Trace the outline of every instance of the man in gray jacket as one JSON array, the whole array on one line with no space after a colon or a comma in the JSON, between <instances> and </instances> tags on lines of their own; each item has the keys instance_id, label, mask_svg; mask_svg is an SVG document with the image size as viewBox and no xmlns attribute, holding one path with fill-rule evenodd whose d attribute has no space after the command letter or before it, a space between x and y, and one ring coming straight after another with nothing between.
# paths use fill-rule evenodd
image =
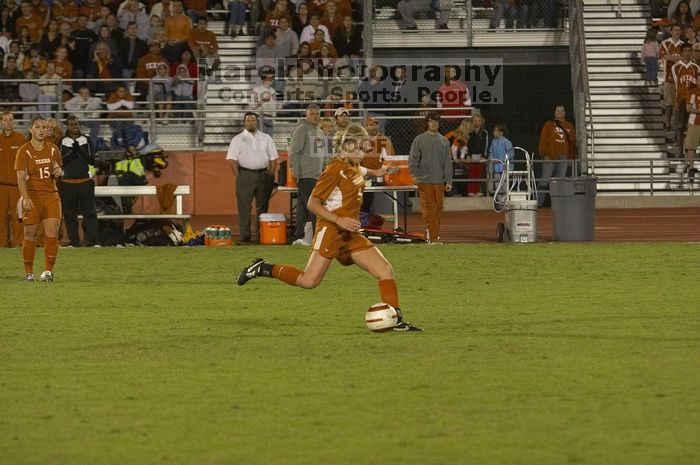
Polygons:
<instances>
[{"instance_id":1,"label":"man in gray jacket","mask_svg":"<svg viewBox=\"0 0 700 465\"><path fill-rule=\"evenodd\" d=\"M453 176L450 145L449 141L438 132L440 120L438 113L430 113L426 116L427 130L415 138L411 146L409 157L409 170L414 182L418 187L420 197L421 213L426 226L426 239L429 244L439 242L439 235L443 206L444 192L452 191L452 176Z\"/></svg>"},{"instance_id":2,"label":"man in gray jacket","mask_svg":"<svg viewBox=\"0 0 700 465\"><path fill-rule=\"evenodd\" d=\"M320 106L311 103L306 110L306 117L296 126L291 135L289 152L292 174L297 184L298 190L298 195L295 213L296 217L296 225L293 237L295 245L312 245L304 240L304 228L307 221L311 221L314 231L316 218L308 209L307 204L313 190L323 168L325 151L324 134L317 126L320 119Z\"/></svg>"}]
</instances>

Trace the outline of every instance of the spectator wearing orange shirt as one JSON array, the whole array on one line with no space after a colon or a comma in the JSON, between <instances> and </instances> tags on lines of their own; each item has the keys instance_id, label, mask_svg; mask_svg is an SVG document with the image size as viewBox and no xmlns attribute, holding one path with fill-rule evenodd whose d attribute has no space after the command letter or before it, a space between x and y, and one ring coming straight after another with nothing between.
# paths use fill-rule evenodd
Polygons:
<instances>
[{"instance_id":1,"label":"spectator wearing orange shirt","mask_svg":"<svg viewBox=\"0 0 700 465\"><path fill-rule=\"evenodd\" d=\"M171 1L171 9L172 15L164 20L164 27L166 35L168 39L168 43L163 49L163 55L170 61L176 61L182 52L187 46L187 41L193 28L192 21L188 16L184 14L184 10L182 1L178 0Z\"/></svg>"},{"instance_id":2,"label":"spectator wearing orange shirt","mask_svg":"<svg viewBox=\"0 0 700 465\"><path fill-rule=\"evenodd\" d=\"M170 67L168 60L162 55L159 41L152 41L149 45L149 49L148 53L138 60L136 72L136 77L140 79L150 79L156 75L158 64L164 63ZM139 82L138 85L140 93L146 93L148 84L144 82Z\"/></svg>"},{"instance_id":3,"label":"spectator wearing orange shirt","mask_svg":"<svg viewBox=\"0 0 700 465\"><path fill-rule=\"evenodd\" d=\"M15 28L17 32L25 25L28 29L32 42L37 43L40 41L43 33L44 21L40 15L34 12L33 8L30 2L26 0L22 2L20 9L22 14L15 22Z\"/></svg>"},{"instance_id":4,"label":"spectator wearing orange shirt","mask_svg":"<svg viewBox=\"0 0 700 465\"><path fill-rule=\"evenodd\" d=\"M215 34L207 29L208 22L207 18L203 16L198 19L196 28L190 33L188 40L189 47L192 52L195 59L204 58L218 58L218 42Z\"/></svg>"},{"instance_id":5,"label":"spectator wearing orange shirt","mask_svg":"<svg viewBox=\"0 0 700 465\"><path fill-rule=\"evenodd\" d=\"M47 61L44 57L40 55L38 47L34 46L29 49L29 55L24 59L23 66L23 70L32 69L37 75L41 75L45 72Z\"/></svg>"},{"instance_id":6,"label":"spectator wearing orange shirt","mask_svg":"<svg viewBox=\"0 0 700 465\"><path fill-rule=\"evenodd\" d=\"M326 7L326 13L322 16L320 20L322 24L326 26L328 30L331 37L335 36L336 32L343 24L343 17L338 11L337 5L335 2L329 1Z\"/></svg>"},{"instance_id":7,"label":"spectator wearing orange shirt","mask_svg":"<svg viewBox=\"0 0 700 465\"><path fill-rule=\"evenodd\" d=\"M46 27L50 18L50 8L48 4L42 0L31 0L32 8L33 6L33 11L43 19L43 27Z\"/></svg>"},{"instance_id":8,"label":"spectator wearing orange shirt","mask_svg":"<svg viewBox=\"0 0 700 465\"><path fill-rule=\"evenodd\" d=\"M98 22L102 17L101 11L102 7L98 0L84 0L83 4L79 9L79 14L85 15L88 19L87 28L91 30L97 34L99 29L99 24Z\"/></svg>"},{"instance_id":9,"label":"spectator wearing orange shirt","mask_svg":"<svg viewBox=\"0 0 700 465\"><path fill-rule=\"evenodd\" d=\"M68 59L68 52L66 47L61 46L56 51L56 57L53 61L56 67L56 73L61 76L62 79L71 79L72 75L73 69L72 63Z\"/></svg>"},{"instance_id":10,"label":"spectator wearing orange shirt","mask_svg":"<svg viewBox=\"0 0 700 465\"><path fill-rule=\"evenodd\" d=\"M79 8L74 0L54 0L52 7L52 17L56 19L60 22L66 22L72 25L78 22Z\"/></svg>"},{"instance_id":11,"label":"spectator wearing orange shirt","mask_svg":"<svg viewBox=\"0 0 700 465\"><path fill-rule=\"evenodd\" d=\"M206 19L207 14L206 10L207 6L207 0L184 0L187 11L187 16L189 16L192 22L192 24L196 24L200 17L205 17Z\"/></svg>"},{"instance_id":12,"label":"spectator wearing orange shirt","mask_svg":"<svg viewBox=\"0 0 700 465\"><path fill-rule=\"evenodd\" d=\"M115 120L109 123L115 134L121 134L124 127L130 124L133 124L133 114L128 110L133 110L134 106L134 98L128 91L125 86L120 84L113 93L109 95L105 103L110 113L108 113L108 118Z\"/></svg>"}]
</instances>

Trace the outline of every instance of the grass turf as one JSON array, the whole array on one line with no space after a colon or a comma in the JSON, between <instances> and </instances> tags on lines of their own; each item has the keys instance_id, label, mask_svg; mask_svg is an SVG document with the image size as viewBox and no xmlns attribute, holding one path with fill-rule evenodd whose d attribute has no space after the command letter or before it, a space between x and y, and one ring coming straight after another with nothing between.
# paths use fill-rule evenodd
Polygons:
<instances>
[{"instance_id":1,"label":"grass turf","mask_svg":"<svg viewBox=\"0 0 700 465\"><path fill-rule=\"evenodd\" d=\"M370 334L363 325L364 309L380 300L375 282L360 270L334 264L321 287L309 292L263 278L239 288L233 284L236 272L254 256L302 265L309 249L286 247L106 249L60 249L55 284L23 283L18 250L0 250L0 464L130 464L297 464L301 465L412 464L639 464L662 465L700 463L700 376L697 371L699 322L697 280L700 273L700 250L696 244L539 244L522 246L500 245L388 246L381 248L395 267L406 319L426 328L423 334Z\"/></svg>"}]
</instances>

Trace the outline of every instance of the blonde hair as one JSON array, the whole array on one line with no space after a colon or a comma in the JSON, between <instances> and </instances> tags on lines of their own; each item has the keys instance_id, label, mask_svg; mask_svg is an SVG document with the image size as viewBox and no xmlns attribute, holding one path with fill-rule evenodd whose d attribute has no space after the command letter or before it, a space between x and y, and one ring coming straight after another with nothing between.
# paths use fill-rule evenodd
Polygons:
<instances>
[{"instance_id":1,"label":"blonde hair","mask_svg":"<svg viewBox=\"0 0 700 465\"><path fill-rule=\"evenodd\" d=\"M454 132L456 137L460 140L466 143L469 137L469 134L471 130L472 125L470 119L463 119L455 130Z\"/></svg>"},{"instance_id":2,"label":"blonde hair","mask_svg":"<svg viewBox=\"0 0 700 465\"><path fill-rule=\"evenodd\" d=\"M352 143L356 144L362 142L362 140L369 140L369 136L365 128L360 125L353 123L348 126L345 130L338 131L334 137L333 142L333 152L335 156L340 156L347 144Z\"/></svg>"},{"instance_id":3,"label":"blonde hair","mask_svg":"<svg viewBox=\"0 0 700 465\"><path fill-rule=\"evenodd\" d=\"M318 125L316 126L322 130L325 124L330 124L332 128L333 126L334 128L334 123L332 119L327 117L320 119Z\"/></svg>"}]
</instances>

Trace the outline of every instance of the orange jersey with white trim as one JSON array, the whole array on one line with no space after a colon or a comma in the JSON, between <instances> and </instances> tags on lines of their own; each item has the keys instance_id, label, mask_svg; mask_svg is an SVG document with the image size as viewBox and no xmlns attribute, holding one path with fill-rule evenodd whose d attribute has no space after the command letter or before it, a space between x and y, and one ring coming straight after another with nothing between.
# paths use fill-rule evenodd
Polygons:
<instances>
[{"instance_id":1,"label":"orange jersey with white trim","mask_svg":"<svg viewBox=\"0 0 700 465\"><path fill-rule=\"evenodd\" d=\"M700 72L700 66L692 62L685 63L681 61L672 66L672 75L676 89L677 101L679 102L683 102L687 101L689 91L696 86L697 76Z\"/></svg>"},{"instance_id":2,"label":"orange jersey with white trim","mask_svg":"<svg viewBox=\"0 0 700 465\"><path fill-rule=\"evenodd\" d=\"M670 55L680 55L682 42L679 39L677 42L673 42L672 38L665 39L667 40L662 41L659 54L659 59L665 60L665 56ZM674 63L665 61L665 70L666 72L665 81L670 83L674 83L672 75L671 70Z\"/></svg>"},{"instance_id":3,"label":"orange jersey with white trim","mask_svg":"<svg viewBox=\"0 0 700 465\"><path fill-rule=\"evenodd\" d=\"M57 192L55 179L52 175L52 172L56 166L62 166L62 161L59 149L56 145L45 141L43 149L37 150L29 141L18 148L15 163L15 171L24 171L27 176L27 187L29 191L42 192Z\"/></svg>"},{"instance_id":4,"label":"orange jersey with white trim","mask_svg":"<svg viewBox=\"0 0 700 465\"><path fill-rule=\"evenodd\" d=\"M688 98L688 103L692 109L696 111L700 111L700 87L695 87L689 91ZM689 112L688 124L691 124L700 126L700 114Z\"/></svg>"},{"instance_id":5,"label":"orange jersey with white trim","mask_svg":"<svg viewBox=\"0 0 700 465\"><path fill-rule=\"evenodd\" d=\"M358 218L362 204L365 184L365 179L359 168L336 157L328 164L315 185L311 195L320 199L325 203L325 208L337 215L343 217Z\"/></svg>"}]
</instances>

